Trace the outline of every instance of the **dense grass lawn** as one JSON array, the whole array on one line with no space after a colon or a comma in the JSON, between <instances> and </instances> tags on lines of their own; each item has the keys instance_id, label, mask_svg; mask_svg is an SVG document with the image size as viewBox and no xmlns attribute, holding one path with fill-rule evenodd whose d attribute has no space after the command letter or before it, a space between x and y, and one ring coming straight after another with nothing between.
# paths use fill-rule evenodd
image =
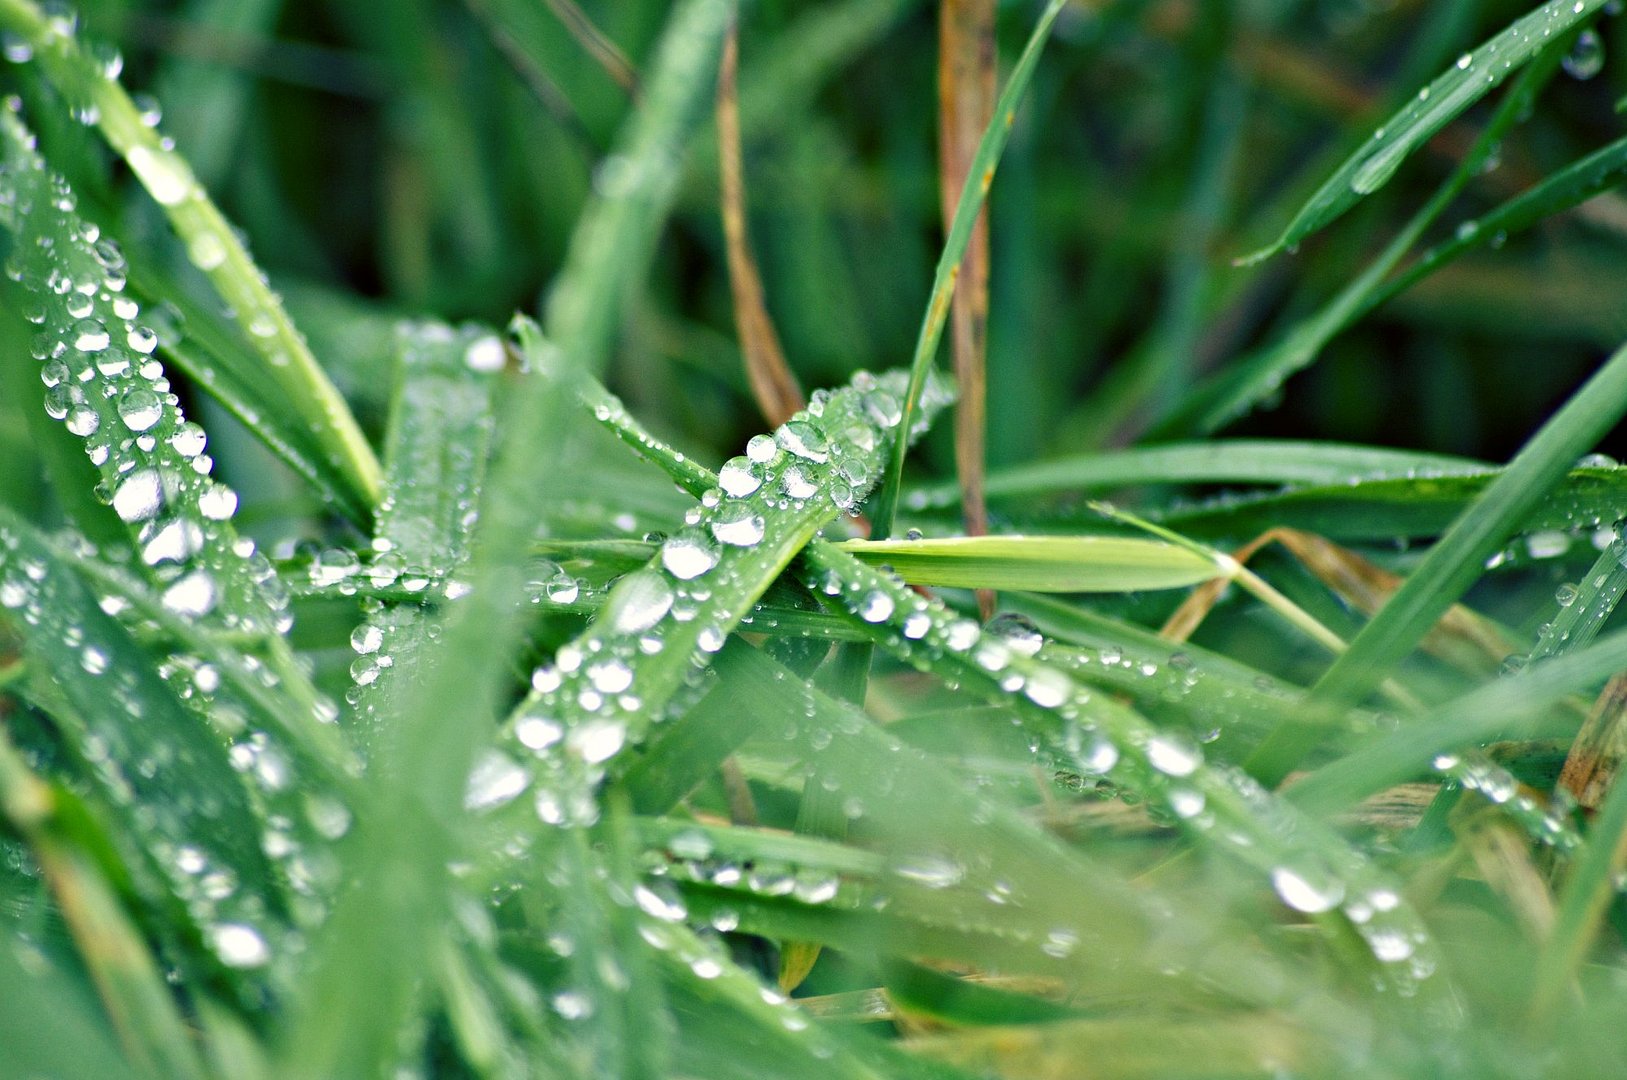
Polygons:
<instances>
[{"instance_id":1,"label":"dense grass lawn","mask_svg":"<svg viewBox=\"0 0 1627 1080\"><path fill-rule=\"evenodd\" d=\"M91 0L0 0L0 1074L0 1078L1199 1078L1627 1077L1627 635L1614 612L1627 588L1627 372L1626 28L1618 0L676 0Z\"/></svg>"}]
</instances>

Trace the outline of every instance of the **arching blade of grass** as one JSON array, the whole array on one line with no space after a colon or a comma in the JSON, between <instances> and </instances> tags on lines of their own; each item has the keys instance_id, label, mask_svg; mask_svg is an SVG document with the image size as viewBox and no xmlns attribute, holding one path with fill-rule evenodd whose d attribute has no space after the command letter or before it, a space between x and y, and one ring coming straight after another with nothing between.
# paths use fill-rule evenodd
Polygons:
<instances>
[{"instance_id":1,"label":"arching blade of grass","mask_svg":"<svg viewBox=\"0 0 1627 1080\"><path fill-rule=\"evenodd\" d=\"M1191 392L1175 411L1156 426L1159 433L1212 432L1247 411L1280 388L1289 377L1314 362L1329 341L1383 301L1385 279L1430 226L1499 153L1502 140L1515 125L1530 114L1538 95L1558 70L1569 39L1545 39L1544 48L1520 76L1459 165L1373 261L1322 308L1293 327L1279 342L1229 365L1223 373Z\"/></svg>"},{"instance_id":2,"label":"arching blade of grass","mask_svg":"<svg viewBox=\"0 0 1627 1080\"><path fill-rule=\"evenodd\" d=\"M991 500L1008 500L1154 484L1231 484L1341 486L1365 480L1470 474L1490 470L1485 464L1461 457L1327 442L1242 439L1166 444L1064 458L994 470L984 484ZM959 492L953 483L912 488L904 499L907 510L920 511L952 505Z\"/></svg>"},{"instance_id":3,"label":"arching blade of grass","mask_svg":"<svg viewBox=\"0 0 1627 1080\"><path fill-rule=\"evenodd\" d=\"M945 587L1024 590L1038 592L1124 592L1137 590L1182 588L1224 575L1221 567L1214 561L1185 548L1160 541L1133 538L1086 536L1009 536L1005 535L914 540L848 541L836 546L872 565L886 565L910 584Z\"/></svg>"},{"instance_id":4,"label":"arching blade of grass","mask_svg":"<svg viewBox=\"0 0 1627 1080\"><path fill-rule=\"evenodd\" d=\"M1618 350L1533 437L1509 465L1456 521L1376 616L1362 630L1314 687L1321 700L1345 706L1364 699L1484 571L1485 562L1520 526L1534 506L1553 488L1575 461L1627 412L1627 349ZM1261 746L1249 762L1250 772L1273 786L1299 761L1312 739L1307 730L1284 724Z\"/></svg>"},{"instance_id":5,"label":"arching blade of grass","mask_svg":"<svg viewBox=\"0 0 1627 1080\"><path fill-rule=\"evenodd\" d=\"M77 807L73 796L31 774L4 732L0 730L0 818L25 839L51 889L127 1055L146 1074L200 1079L205 1075L175 1001L157 963L134 924L121 907L114 890L76 841L71 820ZM8 1041L8 1054L21 1059L77 1056L47 1051L44 1033L62 1022L55 1018L42 1029L18 1032L15 1042ZM102 1048L93 1036L88 1042L89 1058ZM0 938L0 949L8 949L11 943Z\"/></svg>"},{"instance_id":6,"label":"arching blade of grass","mask_svg":"<svg viewBox=\"0 0 1627 1080\"><path fill-rule=\"evenodd\" d=\"M235 316L248 341L258 350L284 394L281 404L300 415L318 435L328 460L351 484L358 502L370 508L378 499L383 478L378 463L343 399L334 389L235 232L197 182L189 165L142 120L140 111L116 80L117 71L107 71L86 53L76 37L71 16L48 14L31 0L0 0L0 25L13 34L69 102L89 116L166 213L187 246L191 259L209 278Z\"/></svg>"},{"instance_id":7,"label":"arching blade of grass","mask_svg":"<svg viewBox=\"0 0 1627 1080\"><path fill-rule=\"evenodd\" d=\"M946 324L962 264L999 161L1015 121L1016 111L1027 89L1052 26L1067 0L1049 0L995 105L993 122L987 127L968 170L969 181L962 187L940 260L935 271L931 296L924 316L910 370L910 384L903 401L905 429L909 429ZM906 445L901 441L894 446L871 512L873 538L885 539L890 535L897 507Z\"/></svg>"},{"instance_id":8,"label":"arching blade of grass","mask_svg":"<svg viewBox=\"0 0 1627 1080\"><path fill-rule=\"evenodd\" d=\"M1337 218L1359 200L1383 186L1408 156L1442 128L1571 29L1585 23L1606 6L1607 0L1550 0L1465 55L1392 116L1328 178L1272 244L1249 256L1246 261L1258 261L1293 245Z\"/></svg>"},{"instance_id":9,"label":"arching blade of grass","mask_svg":"<svg viewBox=\"0 0 1627 1080\"><path fill-rule=\"evenodd\" d=\"M578 374L603 368L626 294L642 273L674 194L683 148L703 113L723 35L734 13L734 4L689 0L672 13L645 85L643 104L621 137L615 175L606 174L583 218L548 306L549 341L531 340L532 363L543 370L517 387L499 424L508 439L488 472L468 577L471 590L454 609L418 696L394 726L393 738L381 751L377 804L358 814L348 867L354 879L309 957L307 978L284 1047L288 1068L312 1074L363 1071L393 1057L399 1026L409 1011L416 980L433 953L446 903L446 864L455 854L466 786L478 749L485 741L524 622L524 565L535 526L534 499L549 486L560 451L557 436L569 411L568 387ZM356 995L353 972L371 971L380 993Z\"/></svg>"},{"instance_id":10,"label":"arching blade of grass","mask_svg":"<svg viewBox=\"0 0 1627 1080\"><path fill-rule=\"evenodd\" d=\"M1290 527L1341 542L1402 540L1440 536L1502 477L1499 472L1375 480L1293 489L1280 493L1220 497L1148 515L1191 536L1248 538L1274 527ZM1571 470L1541 495L1518 522L1519 534L1598 528L1621 518L1627 507L1627 469L1585 466Z\"/></svg>"}]
</instances>

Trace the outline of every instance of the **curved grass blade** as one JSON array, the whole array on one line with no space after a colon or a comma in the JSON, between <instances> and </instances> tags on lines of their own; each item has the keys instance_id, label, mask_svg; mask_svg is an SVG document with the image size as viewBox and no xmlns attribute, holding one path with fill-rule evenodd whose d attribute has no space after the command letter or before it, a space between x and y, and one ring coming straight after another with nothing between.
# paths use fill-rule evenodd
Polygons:
<instances>
[{"instance_id":1,"label":"curved grass blade","mask_svg":"<svg viewBox=\"0 0 1627 1080\"><path fill-rule=\"evenodd\" d=\"M986 129L967 173L974 181L963 185L935 274L932 289L910 368L910 383L904 395L903 408L905 429L911 426L949 314L962 263L1014 122L1017 108L1025 94L1054 21L1067 0L1049 0L996 103L993 122ZM902 440L895 444L871 511L872 536L885 540L891 532L897 507L906 447Z\"/></svg>"},{"instance_id":2,"label":"curved grass blade","mask_svg":"<svg viewBox=\"0 0 1627 1080\"><path fill-rule=\"evenodd\" d=\"M377 803L358 813L350 864L354 885L338 904L308 963L309 974L283 1046L287 1068L314 1075L365 1070L392 1055L400 1025L411 1011L416 979L431 958L447 903L446 866L457 850L456 828L473 764L497 707L512 654L523 630L525 562L536 525L533 501L549 484L560 450L556 436L569 412L568 388L578 374L603 368L627 292L642 273L675 191L683 147L702 116L725 29L734 16L735 4L689 0L671 14L646 82L643 104L619 140L618 174L604 178L578 229L548 306L549 341L532 338L530 354L540 376L521 383L499 423L508 438L489 471L468 576L470 590L453 611L422 688L381 750ZM371 971L382 992L357 996L352 975L355 970Z\"/></svg>"},{"instance_id":3,"label":"curved grass blade","mask_svg":"<svg viewBox=\"0 0 1627 1080\"><path fill-rule=\"evenodd\" d=\"M1382 302L1384 280L1436 219L1494 159L1506 134L1530 113L1539 94L1559 68L1570 41L1563 38L1550 40L1508 93L1460 163L1380 254L1319 310L1293 327L1278 343L1231 364L1226 371L1188 395L1183 404L1157 425L1157 432L1211 432L1243 414L1277 390L1287 379L1314 362L1328 342Z\"/></svg>"},{"instance_id":4,"label":"curved grass blade","mask_svg":"<svg viewBox=\"0 0 1627 1080\"><path fill-rule=\"evenodd\" d=\"M1192 550L1161 541L1119 537L1081 536L996 536L844 542L835 546L872 565L886 565L911 585L1045 592L1115 592L1183 588L1225 575L1222 566Z\"/></svg>"},{"instance_id":5,"label":"curved grass blade","mask_svg":"<svg viewBox=\"0 0 1627 1080\"><path fill-rule=\"evenodd\" d=\"M1427 771L1435 757L1522 731L1549 729L1522 729L1521 724L1564 697L1593 689L1627 665L1627 635L1618 631L1585 648L1533 664L1518 674L1500 679L1454 701L1445 703L1367 748L1352 752L1298 780L1286 793L1288 799L1322 814L1333 813L1375 792ZM1559 719L1553 734L1568 735L1575 731L1575 714Z\"/></svg>"},{"instance_id":6,"label":"curved grass blade","mask_svg":"<svg viewBox=\"0 0 1627 1080\"><path fill-rule=\"evenodd\" d=\"M1384 478L1414 478L1478 473L1491 469L1485 463L1448 455L1326 442L1240 439L1137 447L1109 453L1090 454L995 470L986 478L985 489L990 499L1015 499L1145 485L1176 484L1233 484L1338 486ZM940 484L911 489L903 503L908 510L921 511L951 506L959 496L956 484Z\"/></svg>"},{"instance_id":7,"label":"curved grass blade","mask_svg":"<svg viewBox=\"0 0 1627 1080\"><path fill-rule=\"evenodd\" d=\"M330 463L350 483L360 504L371 507L379 497L383 473L342 397L335 391L236 233L197 182L189 165L143 121L139 110L116 80L117 71L98 64L79 43L71 16L48 14L31 0L0 0L0 24L13 34L65 98L91 118L165 212L187 246L191 261L209 278L282 391L282 405L301 416L317 436Z\"/></svg>"},{"instance_id":8,"label":"curved grass blade","mask_svg":"<svg viewBox=\"0 0 1627 1080\"><path fill-rule=\"evenodd\" d=\"M1530 440L1509 465L1456 521L1374 618L1359 633L1313 688L1322 700L1338 705L1355 703L1370 693L1483 572L1485 562L1519 527L1534 506L1563 478L1570 465L1627 412L1627 347L1617 351ZM1249 762L1250 772L1273 786L1300 760L1310 741L1306 731L1283 725L1259 748Z\"/></svg>"},{"instance_id":9,"label":"curved grass blade","mask_svg":"<svg viewBox=\"0 0 1627 1080\"><path fill-rule=\"evenodd\" d=\"M1243 262L1257 262L1293 245L1337 218L1356 202L1385 185L1406 158L1443 127L1570 30L1586 22L1606 6L1608 0L1551 0L1514 22L1479 47L1460 56L1453 67L1420 90L1417 96L1384 122L1317 190L1274 243L1246 257Z\"/></svg>"}]
</instances>

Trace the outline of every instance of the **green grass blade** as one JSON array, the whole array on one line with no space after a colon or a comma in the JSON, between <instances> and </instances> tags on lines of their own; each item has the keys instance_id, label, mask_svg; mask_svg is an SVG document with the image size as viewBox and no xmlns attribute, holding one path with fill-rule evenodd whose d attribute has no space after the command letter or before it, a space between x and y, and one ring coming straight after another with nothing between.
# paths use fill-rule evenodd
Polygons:
<instances>
[{"instance_id":1,"label":"green grass blade","mask_svg":"<svg viewBox=\"0 0 1627 1080\"><path fill-rule=\"evenodd\" d=\"M1330 486L1381 478L1470 473L1486 470L1485 464L1454 456L1325 442L1240 439L1140 447L991 470L984 487L990 499L1016 499L1075 492L1087 492L1149 484L1194 484L1207 483ZM951 507L959 498L957 485L950 483L912 488L903 500L907 510L920 511Z\"/></svg>"},{"instance_id":2,"label":"green grass blade","mask_svg":"<svg viewBox=\"0 0 1627 1080\"><path fill-rule=\"evenodd\" d=\"M1627 412L1627 349L1618 350L1535 435L1490 486L1456 521L1374 618L1362 630L1317 683L1315 690L1324 701L1348 704L1365 698L1484 571L1485 561L1517 530L1532 508L1563 477L1572 464ZM1307 730L1282 725L1250 759L1249 770L1269 784L1280 781L1309 748Z\"/></svg>"},{"instance_id":3,"label":"green grass blade","mask_svg":"<svg viewBox=\"0 0 1627 1080\"><path fill-rule=\"evenodd\" d=\"M381 769L389 781L378 806L357 817L353 888L339 903L314 954L285 1047L289 1067L313 1074L363 1070L391 1057L400 1024L410 1012L416 977L429 961L445 904L444 866L456 849L455 827L476 753L487 737L485 719L494 715L523 622L524 564L536 523L532 500L547 487L560 452L556 436L568 416L570 384L578 372L602 369L626 294L641 273L672 198L682 149L705 110L718 51L735 5L693 0L675 9L645 84L645 102L620 141L616 178L607 175L579 228L549 306L549 341L533 336L529 352L536 375L517 389L501 422L509 440L490 469L469 572L470 591L454 610L414 705L398 720ZM385 993L356 996L351 972L371 970Z\"/></svg>"},{"instance_id":4,"label":"green grass blade","mask_svg":"<svg viewBox=\"0 0 1627 1080\"><path fill-rule=\"evenodd\" d=\"M92 59L78 41L71 16L49 15L31 0L0 0L0 25L16 36L66 98L84 109L165 212L186 244L193 263L208 276L251 344L258 349L283 393L283 403L311 425L332 465L347 478L362 505L371 507L379 497L383 473L344 400L335 391L240 239L198 183L189 165L150 128L115 76Z\"/></svg>"},{"instance_id":5,"label":"green grass blade","mask_svg":"<svg viewBox=\"0 0 1627 1080\"><path fill-rule=\"evenodd\" d=\"M1245 259L1254 262L1288 248L1334 220L1362 198L1384 186L1405 159L1442 128L1571 29L1586 22L1605 6L1608 0L1549 0L1470 52L1464 53L1455 64L1383 123L1317 190L1273 243Z\"/></svg>"},{"instance_id":6,"label":"green grass blade","mask_svg":"<svg viewBox=\"0 0 1627 1080\"><path fill-rule=\"evenodd\" d=\"M993 121L988 127L968 168L968 182L963 186L934 276L932 289L911 365L910 383L902 401L905 430L910 430L948 318L961 265L1014 123L1016 111L1026 93L1051 28L1067 0L1049 0L994 106ZM894 447L871 512L872 534L876 539L886 539L890 533L897 508L906 446L902 439Z\"/></svg>"},{"instance_id":7,"label":"green grass blade","mask_svg":"<svg viewBox=\"0 0 1627 1080\"><path fill-rule=\"evenodd\" d=\"M1214 561L1188 549L1160 541L1118 537L1000 536L843 542L836 546L871 565L887 565L908 583L928 586L1048 592L1113 592L1182 588L1221 576L1223 571Z\"/></svg>"}]
</instances>

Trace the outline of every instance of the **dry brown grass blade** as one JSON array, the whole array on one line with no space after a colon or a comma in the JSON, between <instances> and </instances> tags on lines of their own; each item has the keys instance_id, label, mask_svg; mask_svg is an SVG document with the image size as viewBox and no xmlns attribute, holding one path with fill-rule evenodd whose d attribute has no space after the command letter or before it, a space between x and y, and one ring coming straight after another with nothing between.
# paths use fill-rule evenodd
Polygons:
<instances>
[{"instance_id":1,"label":"dry brown grass blade","mask_svg":"<svg viewBox=\"0 0 1627 1080\"><path fill-rule=\"evenodd\" d=\"M1619 773L1623 757L1627 755L1627 674L1618 674L1607 683L1572 743L1560 776L1560 785L1574 797L1580 805L1589 810L1597 808Z\"/></svg>"},{"instance_id":2,"label":"dry brown grass blade","mask_svg":"<svg viewBox=\"0 0 1627 1080\"><path fill-rule=\"evenodd\" d=\"M639 90L639 79L635 69L620 48L603 33L573 0L545 0L546 5L571 35L600 65L612 79L637 102Z\"/></svg>"},{"instance_id":3,"label":"dry brown grass blade","mask_svg":"<svg viewBox=\"0 0 1627 1080\"><path fill-rule=\"evenodd\" d=\"M1278 527L1264 533L1235 552L1233 558L1244 564L1269 543L1278 543L1320 581L1344 601L1369 616L1380 609L1404 579L1377 566L1358 555L1315 534ZM1494 623L1461 604L1452 606L1422 643L1422 649L1461 670L1483 674L1493 672L1516 648ZM1212 608L1227 583L1223 578L1200 585L1166 622L1160 633L1171 640L1186 641Z\"/></svg>"},{"instance_id":4,"label":"dry brown grass blade","mask_svg":"<svg viewBox=\"0 0 1627 1080\"><path fill-rule=\"evenodd\" d=\"M726 39L720 68L716 111L717 116L722 217L726 243L726 255L737 331L748 379L755 399L768 423L777 427L806 404L801 388L789 368L767 309L759 272L748 238L737 89L738 29L732 27Z\"/></svg>"},{"instance_id":5,"label":"dry brown grass blade","mask_svg":"<svg viewBox=\"0 0 1627 1080\"><path fill-rule=\"evenodd\" d=\"M984 131L991 122L996 93L995 0L942 0L940 11L939 108L939 149L943 224L947 231ZM990 255L986 208L978 217L955 288L950 324L954 369L960 392L955 421L956 464L962 490L964 525L967 535L987 534L987 513L983 489L986 433L986 357ZM984 619L993 614L994 594L985 590L977 594Z\"/></svg>"}]
</instances>

